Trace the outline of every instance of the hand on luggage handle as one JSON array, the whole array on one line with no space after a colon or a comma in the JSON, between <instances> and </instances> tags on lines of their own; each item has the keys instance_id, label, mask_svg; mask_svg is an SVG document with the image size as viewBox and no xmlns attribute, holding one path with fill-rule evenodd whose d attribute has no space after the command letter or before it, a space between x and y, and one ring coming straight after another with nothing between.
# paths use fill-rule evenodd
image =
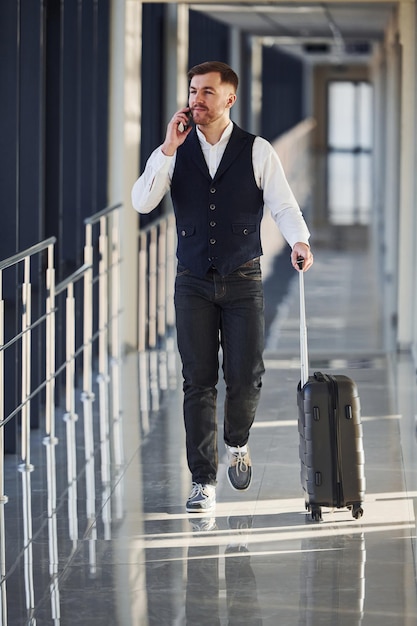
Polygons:
<instances>
[{"instance_id":1,"label":"hand on luggage handle","mask_svg":"<svg viewBox=\"0 0 417 626\"><path fill-rule=\"evenodd\" d=\"M300 270L301 271L302 271L304 263L304 257L300 256L298 256L297 260L297 264Z\"/></svg>"}]
</instances>

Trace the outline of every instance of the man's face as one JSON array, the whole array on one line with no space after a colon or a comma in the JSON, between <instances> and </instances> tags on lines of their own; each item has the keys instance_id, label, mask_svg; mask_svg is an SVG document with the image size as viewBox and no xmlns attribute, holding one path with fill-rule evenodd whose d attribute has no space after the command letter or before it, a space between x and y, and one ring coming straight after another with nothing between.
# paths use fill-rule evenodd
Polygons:
<instances>
[{"instance_id":1,"label":"man's face","mask_svg":"<svg viewBox=\"0 0 417 626\"><path fill-rule=\"evenodd\" d=\"M229 111L236 99L233 86L227 83L222 83L220 73L216 72L212 72L202 75L196 75L191 80L189 90L189 105L193 115L194 124L205 126L223 118L229 119Z\"/></svg>"}]
</instances>

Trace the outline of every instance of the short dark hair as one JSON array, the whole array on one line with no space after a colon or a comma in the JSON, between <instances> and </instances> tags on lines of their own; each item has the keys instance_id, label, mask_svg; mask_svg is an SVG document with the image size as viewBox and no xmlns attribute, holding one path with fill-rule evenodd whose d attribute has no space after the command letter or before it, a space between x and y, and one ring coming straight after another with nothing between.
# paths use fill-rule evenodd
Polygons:
<instances>
[{"instance_id":1,"label":"short dark hair","mask_svg":"<svg viewBox=\"0 0 417 626\"><path fill-rule=\"evenodd\" d=\"M233 86L235 91L237 91L238 85L238 77L232 68L225 63L217 61L207 61L194 66L188 72L188 76L189 82L196 75L203 75L212 72L216 72L220 74L222 83L227 83Z\"/></svg>"}]
</instances>

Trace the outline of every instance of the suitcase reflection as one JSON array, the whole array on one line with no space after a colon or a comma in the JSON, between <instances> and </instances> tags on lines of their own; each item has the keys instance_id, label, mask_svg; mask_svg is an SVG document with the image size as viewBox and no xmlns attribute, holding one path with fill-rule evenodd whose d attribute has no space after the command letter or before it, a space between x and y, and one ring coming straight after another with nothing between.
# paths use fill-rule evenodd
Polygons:
<instances>
[{"instance_id":1,"label":"suitcase reflection","mask_svg":"<svg viewBox=\"0 0 417 626\"><path fill-rule=\"evenodd\" d=\"M302 542L302 551L303 555L300 572L300 617L299 626L357 626L362 624L364 613L365 591L365 565L366 561L365 538L363 533L357 534L308 539Z\"/></svg>"}]
</instances>

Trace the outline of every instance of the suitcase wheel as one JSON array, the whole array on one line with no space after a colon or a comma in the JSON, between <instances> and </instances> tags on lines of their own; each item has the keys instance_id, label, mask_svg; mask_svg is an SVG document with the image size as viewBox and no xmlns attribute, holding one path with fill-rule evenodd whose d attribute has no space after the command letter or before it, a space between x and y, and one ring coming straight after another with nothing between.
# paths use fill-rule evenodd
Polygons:
<instances>
[{"instance_id":1,"label":"suitcase wheel","mask_svg":"<svg viewBox=\"0 0 417 626\"><path fill-rule=\"evenodd\" d=\"M354 503L352 507L352 514L353 518L358 519L359 519L362 517L364 512L362 507L361 504L362 503Z\"/></svg>"},{"instance_id":2,"label":"suitcase wheel","mask_svg":"<svg viewBox=\"0 0 417 626\"><path fill-rule=\"evenodd\" d=\"M315 507L311 507L311 519L314 521L318 522L322 520L322 512L321 507L313 506Z\"/></svg>"}]
</instances>

